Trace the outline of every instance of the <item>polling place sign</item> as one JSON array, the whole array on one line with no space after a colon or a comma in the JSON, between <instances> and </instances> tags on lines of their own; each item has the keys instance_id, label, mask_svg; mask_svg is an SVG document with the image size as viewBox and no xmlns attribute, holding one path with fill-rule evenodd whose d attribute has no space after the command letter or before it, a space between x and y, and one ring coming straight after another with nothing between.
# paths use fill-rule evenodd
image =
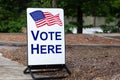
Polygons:
<instances>
[{"instance_id":1,"label":"polling place sign","mask_svg":"<svg viewBox=\"0 0 120 80\"><path fill-rule=\"evenodd\" d=\"M63 9L57 8L28 8L27 11L27 27L28 43L28 65L48 65L61 64L65 64L65 47L64 30L64 14Z\"/></svg>"}]
</instances>

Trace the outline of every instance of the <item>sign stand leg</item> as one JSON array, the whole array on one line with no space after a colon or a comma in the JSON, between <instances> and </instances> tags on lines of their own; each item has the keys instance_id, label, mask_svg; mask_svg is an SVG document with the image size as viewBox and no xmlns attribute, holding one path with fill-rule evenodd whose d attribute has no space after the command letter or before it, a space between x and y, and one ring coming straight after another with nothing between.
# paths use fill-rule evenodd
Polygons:
<instances>
[{"instance_id":1,"label":"sign stand leg","mask_svg":"<svg viewBox=\"0 0 120 80\"><path fill-rule=\"evenodd\" d=\"M33 79L34 80L35 80L35 78L31 70L30 66L29 66L24 70L24 74L30 73L30 74Z\"/></svg>"},{"instance_id":2,"label":"sign stand leg","mask_svg":"<svg viewBox=\"0 0 120 80\"><path fill-rule=\"evenodd\" d=\"M71 75L71 72L70 71L66 65L64 65L64 67L69 75Z\"/></svg>"},{"instance_id":3,"label":"sign stand leg","mask_svg":"<svg viewBox=\"0 0 120 80\"><path fill-rule=\"evenodd\" d=\"M30 73L28 72L29 68L28 67L22 72L25 74Z\"/></svg>"},{"instance_id":4,"label":"sign stand leg","mask_svg":"<svg viewBox=\"0 0 120 80\"><path fill-rule=\"evenodd\" d=\"M68 74L69 75L71 75L71 72L70 71L65 64L63 65L44 65L40 66L42 65L38 66L28 66L24 71L23 70L24 74L30 73L30 74L33 79L33 80L40 79L55 79L66 78L68 76L56 77L43 77L37 78L34 76L36 70L38 74L39 70L38 72L37 69L41 70L39 69L45 69L43 70L48 69L52 69L53 71L51 72L55 72L55 68L56 69L58 69L56 71L62 71L64 68ZM48 73L46 72L50 72L46 70L45 72ZM33 71L34 69L35 71Z\"/></svg>"}]
</instances>

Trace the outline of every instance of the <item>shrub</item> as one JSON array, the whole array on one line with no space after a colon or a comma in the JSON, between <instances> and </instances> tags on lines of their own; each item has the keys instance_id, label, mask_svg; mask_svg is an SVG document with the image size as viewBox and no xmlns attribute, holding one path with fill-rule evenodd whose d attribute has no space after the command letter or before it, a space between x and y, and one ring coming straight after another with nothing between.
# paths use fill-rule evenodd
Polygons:
<instances>
[{"instance_id":1,"label":"shrub","mask_svg":"<svg viewBox=\"0 0 120 80\"><path fill-rule=\"evenodd\" d=\"M111 33L120 32L120 31L119 27L111 25L102 25L100 26L104 33Z\"/></svg>"}]
</instances>

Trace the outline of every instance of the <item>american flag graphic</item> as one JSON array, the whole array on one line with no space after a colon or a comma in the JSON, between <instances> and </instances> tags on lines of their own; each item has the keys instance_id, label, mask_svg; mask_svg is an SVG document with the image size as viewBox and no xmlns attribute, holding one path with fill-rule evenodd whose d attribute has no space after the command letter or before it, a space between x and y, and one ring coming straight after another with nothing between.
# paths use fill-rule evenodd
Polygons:
<instances>
[{"instance_id":1,"label":"american flag graphic","mask_svg":"<svg viewBox=\"0 0 120 80\"><path fill-rule=\"evenodd\" d=\"M60 19L59 14L54 15L49 12L43 12L39 10L37 10L35 11L30 13L31 16L35 22L35 23L37 27L37 28L41 27L45 25L51 26L57 24L60 26L62 26L62 21Z\"/></svg>"}]
</instances>

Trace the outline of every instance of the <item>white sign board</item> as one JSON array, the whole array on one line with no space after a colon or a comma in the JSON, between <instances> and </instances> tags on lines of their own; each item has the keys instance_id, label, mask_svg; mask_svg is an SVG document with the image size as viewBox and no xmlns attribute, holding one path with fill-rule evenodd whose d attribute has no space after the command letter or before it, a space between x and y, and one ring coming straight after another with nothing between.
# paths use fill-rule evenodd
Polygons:
<instances>
[{"instance_id":1,"label":"white sign board","mask_svg":"<svg viewBox=\"0 0 120 80\"><path fill-rule=\"evenodd\" d=\"M28 8L27 11L27 26L28 42L28 65L48 65L61 64L65 64L65 47L64 30L64 18L63 9L57 8Z\"/></svg>"}]
</instances>

